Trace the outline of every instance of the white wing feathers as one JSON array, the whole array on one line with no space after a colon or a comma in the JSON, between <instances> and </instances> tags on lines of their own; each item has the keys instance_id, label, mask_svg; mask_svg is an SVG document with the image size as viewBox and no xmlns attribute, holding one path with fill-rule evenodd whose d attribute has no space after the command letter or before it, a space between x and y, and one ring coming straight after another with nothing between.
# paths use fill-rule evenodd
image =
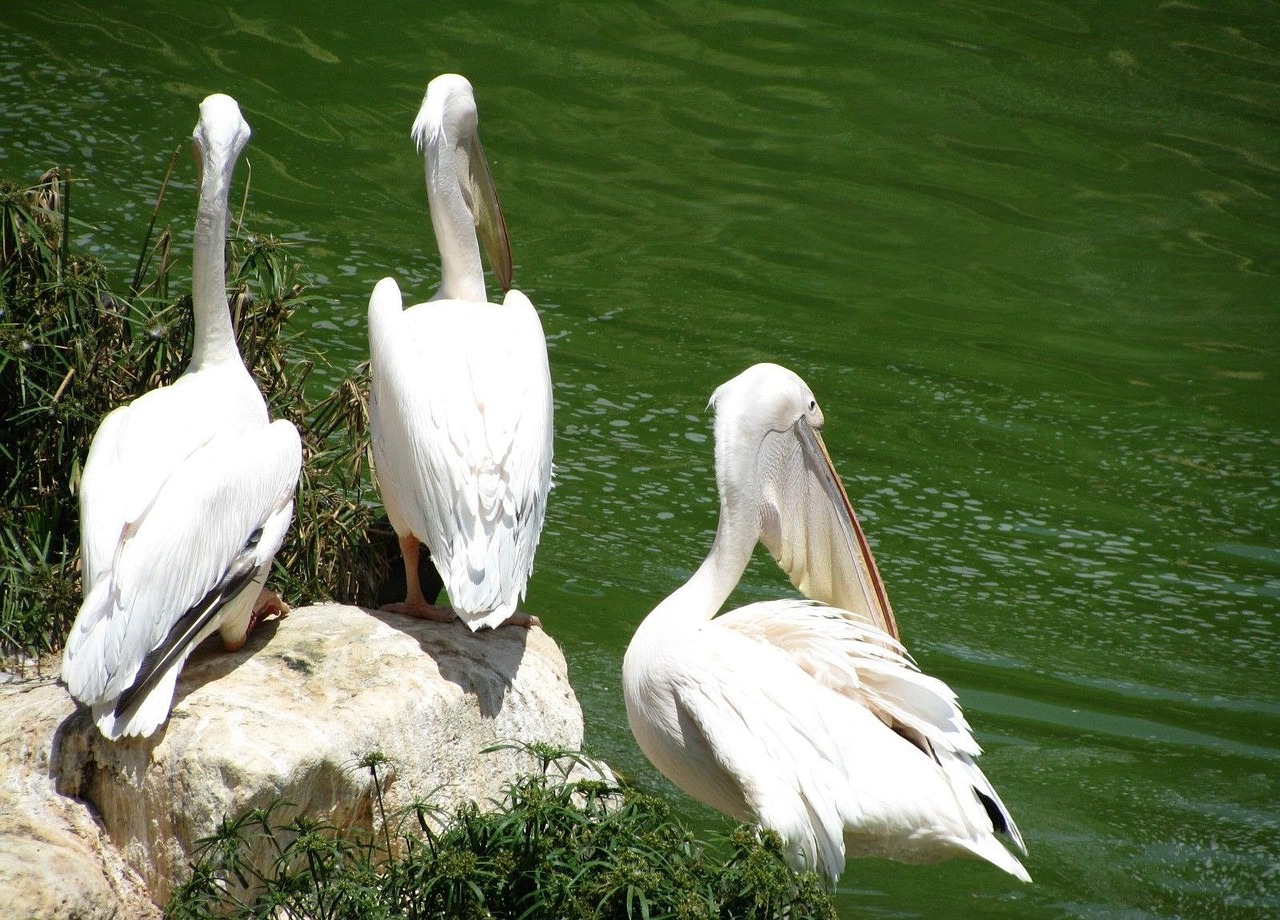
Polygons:
<instances>
[{"instance_id":1,"label":"white wing feathers","mask_svg":"<svg viewBox=\"0 0 1280 920\"><path fill-rule=\"evenodd\" d=\"M529 576L543 521L551 460L551 409L550 380L541 325L532 306L522 294L510 292L504 305L470 304L457 311L482 329L451 340L468 342L438 365L439 372L424 393L435 432L449 432L448 441L430 440L424 447L428 484L446 484L447 490L427 489L424 494L429 512L423 524L453 605L472 629L498 626L514 612ZM468 359L471 348L485 352L482 359Z\"/></svg>"},{"instance_id":2,"label":"white wing feathers","mask_svg":"<svg viewBox=\"0 0 1280 920\"><path fill-rule=\"evenodd\" d=\"M239 373L212 371L181 377L170 386L153 390L107 414L95 434L84 467L80 494L83 583L90 586L112 564L125 522L139 520L157 493L157 485L213 435L266 427L266 407L253 382L241 369Z\"/></svg>"},{"instance_id":3,"label":"white wing feathers","mask_svg":"<svg viewBox=\"0 0 1280 920\"><path fill-rule=\"evenodd\" d=\"M178 619L219 583L254 534L273 524L254 549L260 561L272 558L287 528L301 462L301 446L297 432L289 422L278 421L257 431L214 437L177 464L138 513L116 528L117 538L110 564L97 570L64 654L63 676L71 693L85 702L98 703L120 696L133 682L146 655L163 642Z\"/></svg>"},{"instance_id":4,"label":"white wing feathers","mask_svg":"<svg viewBox=\"0 0 1280 920\"><path fill-rule=\"evenodd\" d=\"M719 764L735 778L756 820L778 831L803 861L834 880L844 868L844 828L899 824L917 834L932 834L968 848L1021 878L1026 870L990 836L992 818L976 792L992 799L1011 838L1021 848L1021 838L994 790L972 759L980 750L950 688L943 682L920 672L898 643L882 633L825 606L795 599L752 604L715 618L706 629L728 631L709 644L707 654L725 658L724 666L703 669L697 682L682 681L675 691L678 703L698 725ZM768 680L729 680L734 673L768 673ZM908 783L914 794L906 803L896 791L898 783ZM863 842L862 852L874 856L874 842ZM881 855L908 859L907 853L883 851Z\"/></svg>"},{"instance_id":5,"label":"white wing feathers","mask_svg":"<svg viewBox=\"0 0 1280 920\"><path fill-rule=\"evenodd\" d=\"M713 802L740 820L755 821L780 833L796 864L808 866L834 880L844 867L842 800L847 798L848 779L841 771L842 754L837 741L844 726L830 725L822 708L812 706L802 684L787 678L783 657L774 650L749 648L720 636L701 651L714 663L721 658L732 659L733 668L709 668L694 679L673 680L673 695L685 721L693 723L717 765L731 777L745 801L747 813L737 813ZM731 680L746 661L769 670L769 681Z\"/></svg>"},{"instance_id":6,"label":"white wing feathers","mask_svg":"<svg viewBox=\"0 0 1280 920\"><path fill-rule=\"evenodd\" d=\"M898 642L828 606L796 599L752 604L718 617L715 622L786 652L792 662L819 684L872 711L885 725L906 727L946 750L976 755L981 752L948 684L922 672Z\"/></svg>"},{"instance_id":7,"label":"white wing feathers","mask_svg":"<svg viewBox=\"0 0 1280 920\"><path fill-rule=\"evenodd\" d=\"M517 291L511 291L502 305L449 301L426 302L399 313L370 306L371 356L373 362L376 472L393 526L397 517L428 545L455 610L473 630L501 625L515 610L527 582L545 515L545 497L551 479L552 411L550 376L541 324L531 302ZM374 298L392 296L385 280L375 289Z\"/></svg>"}]
</instances>

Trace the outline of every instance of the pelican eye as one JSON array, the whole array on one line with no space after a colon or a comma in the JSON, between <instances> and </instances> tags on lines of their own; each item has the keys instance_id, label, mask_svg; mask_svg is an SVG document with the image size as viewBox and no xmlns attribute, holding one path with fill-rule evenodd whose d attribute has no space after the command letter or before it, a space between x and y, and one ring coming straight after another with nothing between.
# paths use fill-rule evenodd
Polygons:
<instances>
[{"instance_id":1,"label":"pelican eye","mask_svg":"<svg viewBox=\"0 0 1280 920\"><path fill-rule=\"evenodd\" d=\"M811 398L808 403L808 411L813 412L817 410L817 405L816 400Z\"/></svg>"}]
</instances>

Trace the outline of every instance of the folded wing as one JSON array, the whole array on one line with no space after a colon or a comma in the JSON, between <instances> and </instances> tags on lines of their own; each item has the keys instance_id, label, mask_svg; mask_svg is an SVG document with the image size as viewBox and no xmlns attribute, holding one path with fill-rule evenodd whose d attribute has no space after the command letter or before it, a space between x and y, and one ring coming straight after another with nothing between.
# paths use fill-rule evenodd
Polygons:
<instances>
[{"instance_id":1,"label":"folded wing","mask_svg":"<svg viewBox=\"0 0 1280 920\"><path fill-rule=\"evenodd\" d=\"M176 464L145 504L132 495L131 516L114 528L118 535L108 564L102 549L64 655L63 676L73 696L96 707L113 702L146 674L139 675L148 656L163 644L186 614L230 578L241 586L213 604L200 625L165 663L175 673L195 645L222 624L230 611L246 617L268 565L287 529L301 461L301 447L296 428L281 420L268 427L240 434L216 436ZM242 574L247 568L254 574L246 580Z\"/></svg>"}]
</instances>

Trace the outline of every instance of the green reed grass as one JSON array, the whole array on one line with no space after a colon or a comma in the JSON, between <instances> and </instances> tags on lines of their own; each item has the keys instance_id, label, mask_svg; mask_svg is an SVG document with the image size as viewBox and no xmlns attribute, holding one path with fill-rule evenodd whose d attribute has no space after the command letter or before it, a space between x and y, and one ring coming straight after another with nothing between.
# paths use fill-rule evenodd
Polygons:
<instances>
[{"instance_id":1,"label":"green reed grass","mask_svg":"<svg viewBox=\"0 0 1280 920\"><path fill-rule=\"evenodd\" d=\"M384 818L384 834L347 834L308 818L277 822L273 806L224 822L217 833L201 842L188 880L177 889L165 912L173 920L210 920L215 917L342 918L352 920L426 920L430 918L541 920L572 918L595 920L762 918L834 918L830 897L815 874L796 874L787 867L777 835L740 825L728 839L711 844L697 840L660 800L608 780L572 778L566 767L576 761L594 776L602 775L586 757L529 744L541 768L508 784L502 800L486 811L470 802L447 814L428 803L418 803L401 816L394 846ZM380 813L383 809L377 768L385 762L379 753L364 759ZM248 857L265 839L274 857L269 867L256 866Z\"/></svg>"},{"instance_id":2,"label":"green reed grass","mask_svg":"<svg viewBox=\"0 0 1280 920\"><path fill-rule=\"evenodd\" d=\"M152 241L155 218L163 203L166 173L131 282L122 290L98 260L73 252L69 244L71 181L65 170L51 169L30 189L0 180L0 657L10 663L60 650L80 602L78 486L82 463L98 424L109 411L155 387L172 383L185 368L193 339L190 294L173 297L175 262L167 229ZM300 279L300 268L286 244L270 237L241 232L229 243L228 290L241 352L267 398L272 416L293 420L303 437L305 466L295 505L295 520L268 582L293 603L329 599L371 604L392 558L384 543L369 538L377 527L369 475L365 369L316 398L311 376L321 359L288 327L297 310L312 297Z\"/></svg>"}]
</instances>

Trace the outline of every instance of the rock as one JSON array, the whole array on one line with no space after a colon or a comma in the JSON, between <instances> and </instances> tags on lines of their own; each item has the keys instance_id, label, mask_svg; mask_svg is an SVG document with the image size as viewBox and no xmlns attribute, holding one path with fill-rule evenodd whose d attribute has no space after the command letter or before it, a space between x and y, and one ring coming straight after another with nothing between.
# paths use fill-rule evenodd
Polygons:
<instances>
[{"instance_id":1,"label":"rock","mask_svg":"<svg viewBox=\"0 0 1280 920\"><path fill-rule=\"evenodd\" d=\"M85 803L56 794L50 768L50 753L58 728L76 712L76 705L63 688L51 679L12 682L0 687L0 903L8 916L92 920L126 917L150 920L162 914L147 895L141 877L129 868Z\"/></svg>"},{"instance_id":2,"label":"rock","mask_svg":"<svg viewBox=\"0 0 1280 920\"><path fill-rule=\"evenodd\" d=\"M358 763L375 750L387 759L378 769L387 818L420 799L451 811L459 802L497 800L505 783L536 766L533 758L519 750L481 751L496 743L538 741L569 749L581 748L583 721L559 647L542 631L509 627L472 635L461 623L443 625L352 607L327 605L297 609L284 620L260 624L241 653L222 653L216 637L189 658L178 685L171 717L151 738L106 741L60 685L50 681L0 685L0 903L26 917L148 916L133 903L142 893L161 906L186 874L198 839L214 834L221 821L283 800L274 817L282 823L301 812L343 828L380 829L370 773Z\"/></svg>"}]
</instances>

